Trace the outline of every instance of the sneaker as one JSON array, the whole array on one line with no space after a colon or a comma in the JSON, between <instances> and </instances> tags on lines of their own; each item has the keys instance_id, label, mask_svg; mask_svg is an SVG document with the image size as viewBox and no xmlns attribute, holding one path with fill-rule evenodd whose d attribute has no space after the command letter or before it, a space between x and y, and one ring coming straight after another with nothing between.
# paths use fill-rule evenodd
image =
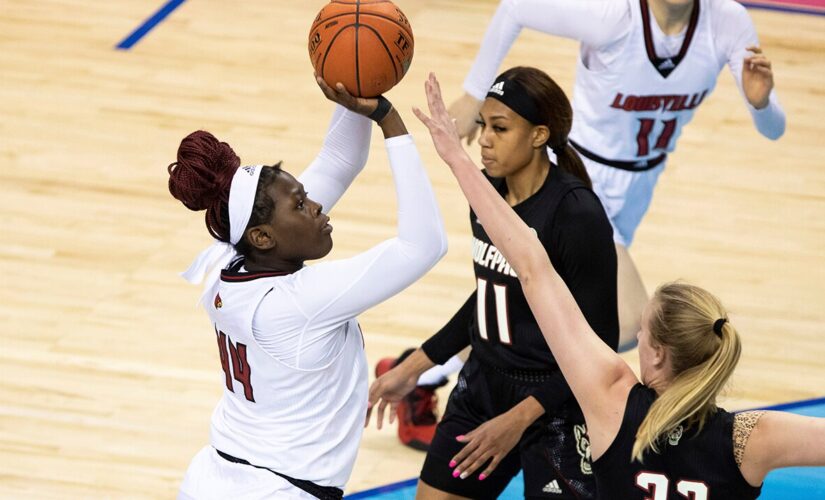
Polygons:
<instances>
[{"instance_id":1,"label":"sneaker","mask_svg":"<svg viewBox=\"0 0 825 500\"><path fill-rule=\"evenodd\" d=\"M436 413L438 401L435 389L446 384L446 380L442 384L426 386L419 386L399 403L397 410L398 428L398 437L403 444L420 451L427 451L434 436L438 418ZM376 366L376 377L381 376L409 356L416 349L408 349L398 358L382 358Z\"/></svg>"}]
</instances>

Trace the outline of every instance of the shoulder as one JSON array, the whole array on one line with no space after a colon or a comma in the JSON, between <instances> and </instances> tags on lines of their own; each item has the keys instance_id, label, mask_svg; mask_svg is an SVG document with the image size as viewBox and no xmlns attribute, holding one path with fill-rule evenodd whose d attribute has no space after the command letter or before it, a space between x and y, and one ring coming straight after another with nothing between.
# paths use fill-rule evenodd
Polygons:
<instances>
[{"instance_id":1,"label":"shoulder","mask_svg":"<svg viewBox=\"0 0 825 500\"><path fill-rule=\"evenodd\" d=\"M735 33L743 29L753 26L750 16L745 7L740 3L734 0L708 0L706 5L710 15L714 31L722 31Z\"/></svg>"},{"instance_id":2,"label":"shoulder","mask_svg":"<svg viewBox=\"0 0 825 500\"><path fill-rule=\"evenodd\" d=\"M571 184L560 200L556 211L554 224L561 228L572 226L572 228L585 228L592 230L602 227L606 229L610 227L609 221L603 206L594 192L583 185L576 178L576 184Z\"/></svg>"},{"instance_id":3,"label":"shoulder","mask_svg":"<svg viewBox=\"0 0 825 500\"><path fill-rule=\"evenodd\" d=\"M737 465L741 467L746 445L752 433L761 417L767 412L763 410L757 411L747 411L736 413L733 417L733 425L732 434L734 457Z\"/></svg>"}]
</instances>

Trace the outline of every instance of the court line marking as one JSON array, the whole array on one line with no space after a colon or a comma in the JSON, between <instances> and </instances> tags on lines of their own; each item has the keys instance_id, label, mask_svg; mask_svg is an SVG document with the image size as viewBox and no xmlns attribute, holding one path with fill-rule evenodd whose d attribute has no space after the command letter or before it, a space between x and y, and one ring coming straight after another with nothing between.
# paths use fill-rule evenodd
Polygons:
<instances>
[{"instance_id":1,"label":"court line marking","mask_svg":"<svg viewBox=\"0 0 825 500\"><path fill-rule=\"evenodd\" d=\"M170 0L160 8L160 9L147 19L130 34L116 45L116 49L123 50L129 50L149 32L173 12L178 7L186 0Z\"/></svg>"}]
</instances>

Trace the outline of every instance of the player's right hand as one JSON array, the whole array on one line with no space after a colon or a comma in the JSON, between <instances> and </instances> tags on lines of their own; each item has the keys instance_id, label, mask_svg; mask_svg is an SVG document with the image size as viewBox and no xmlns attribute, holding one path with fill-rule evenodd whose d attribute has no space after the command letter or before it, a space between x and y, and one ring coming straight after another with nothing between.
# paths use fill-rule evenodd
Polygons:
<instances>
[{"instance_id":1,"label":"player's right hand","mask_svg":"<svg viewBox=\"0 0 825 500\"><path fill-rule=\"evenodd\" d=\"M319 76L315 73L316 82L326 97L330 100L341 105L349 110L367 117L376 110L378 103L377 98L371 98L357 97L350 94L342 83L337 83L335 88L331 87Z\"/></svg>"},{"instance_id":2,"label":"player's right hand","mask_svg":"<svg viewBox=\"0 0 825 500\"><path fill-rule=\"evenodd\" d=\"M369 390L367 412L364 427L368 426L373 408L377 407L376 423L378 430L382 428L385 411L389 405L389 415L388 420L390 424L394 422L398 406L405 396L412 392L416 388L419 373L410 373L403 364L391 369L372 383Z\"/></svg>"},{"instance_id":3,"label":"player's right hand","mask_svg":"<svg viewBox=\"0 0 825 500\"><path fill-rule=\"evenodd\" d=\"M469 146L475 138L478 131L479 125L476 123L479 118L479 112L483 102L466 93L449 106L448 111L449 115L456 120L456 126L460 137L466 139Z\"/></svg>"}]
</instances>

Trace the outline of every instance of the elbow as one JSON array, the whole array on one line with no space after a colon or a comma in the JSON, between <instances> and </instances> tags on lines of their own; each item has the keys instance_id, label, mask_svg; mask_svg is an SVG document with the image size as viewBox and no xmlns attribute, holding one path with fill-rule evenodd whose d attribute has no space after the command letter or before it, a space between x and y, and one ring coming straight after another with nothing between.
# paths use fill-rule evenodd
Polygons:
<instances>
[{"instance_id":1,"label":"elbow","mask_svg":"<svg viewBox=\"0 0 825 500\"><path fill-rule=\"evenodd\" d=\"M426 258L430 263L430 268L442 259L446 255L448 248L446 233L441 229L435 236L425 252Z\"/></svg>"},{"instance_id":2,"label":"elbow","mask_svg":"<svg viewBox=\"0 0 825 500\"><path fill-rule=\"evenodd\" d=\"M555 271L550 262L548 256L543 247L536 249L529 249L520 255L516 255L511 264L515 269L520 281L525 285L533 282L540 276L545 273L554 273Z\"/></svg>"}]
</instances>

